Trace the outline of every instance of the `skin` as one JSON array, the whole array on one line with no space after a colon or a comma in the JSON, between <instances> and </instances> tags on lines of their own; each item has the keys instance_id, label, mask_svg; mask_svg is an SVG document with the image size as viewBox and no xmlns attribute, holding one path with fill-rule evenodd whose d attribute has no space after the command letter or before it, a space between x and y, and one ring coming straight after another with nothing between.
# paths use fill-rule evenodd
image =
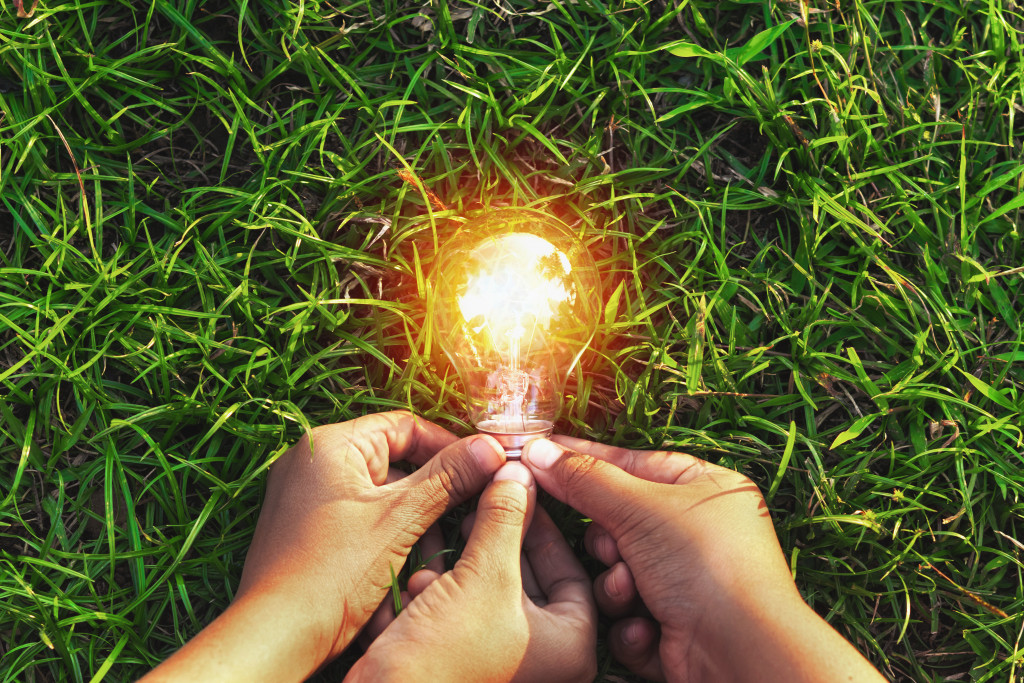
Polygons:
<instances>
[{"instance_id":1,"label":"skin","mask_svg":"<svg viewBox=\"0 0 1024 683\"><path fill-rule=\"evenodd\" d=\"M518 463L507 463L483 493L465 550L453 570L442 575L426 569L409 578L411 604L385 629L345 678L346 683L369 681L520 681L577 682L592 681L596 673L596 612L587 575L549 517L540 508L533 512L536 488L528 470Z\"/></svg>"},{"instance_id":2,"label":"skin","mask_svg":"<svg viewBox=\"0 0 1024 683\"><path fill-rule=\"evenodd\" d=\"M557 437L558 443L541 439L527 445L522 460L544 490L594 520L584 538L588 551L611 568L595 581L595 596L602 611L616 620L607 639L615 657L638 675L657 681L883 681L881 675L845 640L804 603L796 587L775 534L764 500L756 485L740 474L680 453L631 451L566 437Z\"/></svg>"},{"instance_id":3,"label":"skin","mask_svg":"<svg viewBox=\"0 0 1024 683\"><path fill-rule=\"evenodd\" d=\"M504 450L490 437L478 435L461 440L440 427L404 411L366 416L349 422L315 429L272 465L265 499L235 599L224 613L143 680L301 681L348 646L381 602L390 583L391 569L399 573L413 545L445 511L479 493L504 463ZM421 467L404 479L391 465L402 460Z\"/></svg>"},{"instance_id":4,"label":"skin","mask_svg":"<svg viewBox=\"0 0 1024 683\"><path fill-rule=\"evenodd\" d=\"M631 671L654 681L882 681L880 674L801 600L780 548L760 491L747 477L679 453L630 451L569 438L531 442L519 463L504 463L504 454L491 437L477 435L464 440L408 413L386 413L314 430L272 466L266 496L235 600L221 616L143 680L302 680L339 653L363 630L370 647L345 680L589 681L596 675L596 607L615 620L607 636L610 649ZM424 556L442 545L427 531L440 514L483 490L477 513L467 521L469 541L454 570L443 574L439 563L410 577L406 607L399 616L377 608L415 543L423 539ZM594 520L584 539L589 552L610 567L592 585L552 521L535 504L537 485ZM400 459L421 467L407 477L390 466Z\"/></svg>"}]
</instances>

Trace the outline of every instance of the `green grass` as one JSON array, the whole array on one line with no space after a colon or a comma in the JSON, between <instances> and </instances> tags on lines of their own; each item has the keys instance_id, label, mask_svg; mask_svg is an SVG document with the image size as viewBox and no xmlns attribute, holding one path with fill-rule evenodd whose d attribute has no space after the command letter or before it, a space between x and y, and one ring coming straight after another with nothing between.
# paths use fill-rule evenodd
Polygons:
<instances>
[{"instance_id":1,"label":"green grass","mask_svg":"<svg viewBox=\"0 0 1024 683\"><path fill-rule=\"evenodd\" d=\"M1014 1L684 2L277 2L42 2L30 18L18 18L8 2L0 8L0 673L4 680L129 680L161 660L224 609L238 580L269 463L309 426L405 406L465 434L457 384L423 324L423 283L437 243L466 216L490 205L531 205L551 211L583 229L602 270L607 304L599 334L560 425L562 431L620 444L684 450L750 474L767 495L784 549L808 601L894 680L1015 681L1022 671L1022 605L1024 345L1021 338L1024 12ZM603 678L622 676L601 648ZM581 524L563 509L565 531L577 538ZM404 183L396 171L409 168L423 184Z\"/></svg>"}]
</instances>

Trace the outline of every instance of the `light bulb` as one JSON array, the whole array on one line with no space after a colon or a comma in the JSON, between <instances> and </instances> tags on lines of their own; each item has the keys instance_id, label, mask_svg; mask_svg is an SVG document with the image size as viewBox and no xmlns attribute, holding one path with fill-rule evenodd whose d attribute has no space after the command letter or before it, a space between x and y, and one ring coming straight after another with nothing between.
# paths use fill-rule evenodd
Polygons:
<instances>
[{"instance_id":1,"label":"light bulb","mask_svg":"<svg viewBox=\"0 0 1024 683\"><path fill-rule=\"evenodd\" d=\"M563 399L566 379L593 337L601 301L597 269L588 251L565 224L536 210L501 208L469 221L442 247L430 278L434 334L460 376L466 392L468 415L478 431L494 436L505 448L508 459L518 459L526 442L550 435Z\"/></svg>"}]
</instances>

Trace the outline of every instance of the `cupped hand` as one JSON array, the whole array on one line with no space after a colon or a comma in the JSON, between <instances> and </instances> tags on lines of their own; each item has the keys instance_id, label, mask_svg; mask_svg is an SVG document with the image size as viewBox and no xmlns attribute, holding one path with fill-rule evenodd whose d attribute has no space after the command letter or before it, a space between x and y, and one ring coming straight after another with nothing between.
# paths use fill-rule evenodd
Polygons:
<instances>
[{"instance_id":1,"label":"cupped hand","mask_svg":"<svg viewBox=\"0 0 1024 683\"><path fill-rule=\"evenodd\" d=\"M504 450L491 437L479 435L460 440L440 427L406 412L393 412L366 416L344 423L314 429L271 466L267 490L235 600L221 616L152 674L180 680L200 670L202 679L239 680L301 680L342 651L370 618L417 540L448 509L480 492L504 462ZM421 467L408 476L400 477L391 465L401 460Z\"/></svg>"},{"instance_id":2,"label":"cupped hand","mask_svg":"<svg viewBox=\"0 0 1024 683\"><path fill-rule=\"evenodd\" d=\"M591 681L596 673L596 612L587 575L550 518L541 508L533 512L536 488L528 470L519 463L507 463L482 495L463 554L451 572L441 574L427 569L414 574L409 580L410 603L373 643L351 671L345 681Z\"/></svg>"},{"instance_id":3,"label":"cupped hand","mask_svg":"<svg viewBox=\"0 0 1024 683\"><path fill-rule=\"evenodd\" d=\"M522 458L544 490L594 520L584 539L588 551L611 568L595 580L595 596L602 611L617 620L607 637L612 654L633 671L652 680L700 681L705 680L879 680L878 675L863 658L802 601L780 547L764 500L756 485L741 474L681 453L632 451L566 437L555 437L558 444L544 439L528 443Z\"/></svg>"}]
</instances>

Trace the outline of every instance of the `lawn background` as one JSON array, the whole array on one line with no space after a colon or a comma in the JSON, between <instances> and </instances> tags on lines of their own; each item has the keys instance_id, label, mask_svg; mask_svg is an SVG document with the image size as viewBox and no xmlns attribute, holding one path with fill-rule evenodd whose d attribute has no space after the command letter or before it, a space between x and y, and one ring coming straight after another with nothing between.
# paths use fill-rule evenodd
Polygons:
<instances>
[{"instance_id":1,"label":"lawn background","mask_svg":"<svg viewBox=\"0 0 1024 683\"><path fill-rule=\"evenodd\" d=\"M551 211L584 234L602 270L606 302L598 338L576 383L559 430L621 445L685 450L750 475L765 492L785 551L805 598L890 677L900 680L1014 681L1021 668L1022 385L1021 153L1023 9L1010 0L743 2L335 2L42 1L27 18L5 1L0 14L0 673L4 680L129 680L161 660L221 611L233 595L259 506L266 467L307 427L392 408L410 408L464 435L458 384L424 328L423 283L437 244L465 218L491 205L528 205ZM557 515L574 541L583 525L563 508ZM622 676L601 647L602 678Z\"/></svg>"}]
</instances>

